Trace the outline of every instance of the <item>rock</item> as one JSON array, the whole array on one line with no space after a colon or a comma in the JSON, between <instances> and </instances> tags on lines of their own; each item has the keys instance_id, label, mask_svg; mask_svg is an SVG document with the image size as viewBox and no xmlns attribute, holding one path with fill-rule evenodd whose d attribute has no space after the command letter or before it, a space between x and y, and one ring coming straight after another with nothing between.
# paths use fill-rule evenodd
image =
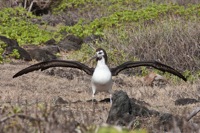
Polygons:
<instances>
[{"instance_id":1,"label":"rock","mask_svg":"<svg viewBox=\"0 0 200 133\"><path fill-rule=\"evenodd\" d=\"M45 61L54 59L58 59L57 58L55 55L60 52L60 50L58 46L56 45L47 45L43 46L31 45L26 45L24 48L28 51L31 56L31 58L36 60L39 61Z\"/></svg>"},{"instance_id":2,"label":"rock","mask_svg":"<svg viewBox=\"0 0 200 133\"><path fill-rule=\"evenodd\" d=\"M125 125L131 122L134 118L134 116L132 114L132 109L131 102L128 96L125 92L121 91L115 91L114 95L113 93L112 102L113 102L110 110L109 113L107 121L108 124Z\"/></svg>"},{"instance_id":3,"label":"rock","mask_svg":"<svg viewBox=\"0 0 200 133\"><path fill-rule=\"evenodd\" d=\"M136 100L132 99L130 99L126 93L120 90L121 91L115 91L112 98L113 100L112 106L109 112L108 118L107 121L108 124L114 124L124 126L129 124L134 121L134 118L138 116L141 117L147 117L152 115L156 115L160 114L156 111L152 111L141 105L135 104Z\"/></svg>"},{"instance_id":4,"label":"rock","mask_svg":"<svg viewBox=\"0 0 200 133\"><path fill-rule=\"evenodd\" d=\"M53 39L51 39L47 41L43 44L48 45L57 45L55 40Z\"/></svg>"},{"instance_id":5,"label":"rock","mask_svg":"<svg viewBox=\"0 0 200 133\"><path fill-rule=\"evenodd\" d=\"M66 37L58 43L58 45L60 48L61 49L64 51L79 50L80 49L83 42L82 39L73 35L70 35Z\"/></svg>"},{"instance_id":6,"label":"rock","mask_svg":"<svg viewBox=\"0 0 200 133\"><path fill-rule=\"evenodd\" d=\"M179 98L181 99L177 99L175 102L175 105L184 105L196 103L200 102L200 101L196 100L197 99L187 98Z\"/></svg>"},{"instance_id":7,"label":"rock","mask_svg":"<svg viewBox=\"0 0 200 133\"><path fill-rule=\"evenodd\" d=\"M45 50L53 54L61 53L60 52L60 50L59 46L55 45L46 45L48 46L43 46L41 49Z\"/></svg>"},{"instance_id":8,"label":"rock","mask_svg":"<svg viewBox=\"0 0 200 133\"><path fill-rule=\"evenodd\" d=\"M54 104L68 104L69 102L65 100L61 97L57 96L59 97L55 97L53 100Z\"/></svg>"},{"instance_id":9,"label":"rock","mask_svg":"<svg viewBox=\"0 0 200 133\"><path fill-rule=\"evenodd\" d=\"M174 122L175 118L172 114L166 113L162 114L159 116L159 122L157 126L159 129L161 126L163 131L168 131L172 129L173 127L173 123L174 125L173 120Z\"/></svg>"},{"instance_id":10,"label":"rock","mask_svg":"<svg viewBox=\"0 0 200 133\"><path fill-rule=\"evenodd\" d=\"M46 61L54 59L58 59L57 58L55 55L48 51L43 49L38 48L32 49L27 50L31 56L33 60L34 59L38 61Z\"/></svg>"},{"instance_id":11,"label":"rock","mask_svg":"<svg viewBox=\"0 0 200 133\"><path fill-rule=\"evenodd\" d=\"M16 40L10 39L4 36L0 36L0 40L1 40L7 44L7 45L6 47L3 55L8 55L12 53L14 49L18 50L18 52L20 55L20 57L19 58L26 61L31 61L32 59L30 55L26 50L19 46L18 42Z\"/></svg>"}]
</instances>

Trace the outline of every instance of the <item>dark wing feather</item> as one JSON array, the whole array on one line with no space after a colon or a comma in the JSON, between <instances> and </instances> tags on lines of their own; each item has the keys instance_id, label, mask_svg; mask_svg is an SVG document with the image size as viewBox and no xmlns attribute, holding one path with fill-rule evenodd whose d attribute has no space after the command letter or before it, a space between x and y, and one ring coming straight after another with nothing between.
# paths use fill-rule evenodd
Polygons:
<instances>
[{"instance_id":1,"label":"dark wing feather","mask_svg":"<svg viewBox=\"0 0 200 133\"><path fill-rule=\"evenodd\" d=\"M79 62L75 61L71 61L57 60L50 60L52 61L47 61L35 64L28 67L24 69L23 69L14 75L13 78L15 78L22 75L36 70L40 70L41 68L41 72L42 71L49 68L54 67L66 67L75 68L85 71L88 75L92 75L94 71L94 68L91 68Z\"/></svg>"},{"instance_id":2,"label":"dark wing feather","mask_svg":"<svg viewBox=\"0 0 200 133\"><path fill-rule=\"evenodd\" d=\"M111 72L113 76L115 76L120 72L125 69L130 68L142 66L150 66L155 68L164 72L168 72L177 76L185 81L187 81L187 80L183 75L173 68L171 67L156 61L139 61L133 62L129 61L127 62L126 62L114 68L111 68Z\"/></svg>"}]
</instances>

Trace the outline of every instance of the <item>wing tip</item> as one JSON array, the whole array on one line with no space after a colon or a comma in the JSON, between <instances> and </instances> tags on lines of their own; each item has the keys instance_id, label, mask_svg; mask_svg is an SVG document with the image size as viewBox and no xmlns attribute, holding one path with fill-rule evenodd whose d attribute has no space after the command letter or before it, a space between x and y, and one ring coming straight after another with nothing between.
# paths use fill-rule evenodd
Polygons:
<instances>
[{"instance_id":1,"label":"wing tip","mask_svg":"<svg viewBox=\"0 0 200 133\"><path fill-rule=\"evenodd\" d=\"M186 82L187 82L187 78L185 77L181 78Z\"/></svg>"},{"instance_id":2,"label":"wing tip","mask_svg":"<svg viewBox=\"0 0 200 133\"><path fill-rule=\"evenodd\" d=\"M16 78L21 75L16 74L12 77L15 78Z\"/></svg>"}]
</instances>

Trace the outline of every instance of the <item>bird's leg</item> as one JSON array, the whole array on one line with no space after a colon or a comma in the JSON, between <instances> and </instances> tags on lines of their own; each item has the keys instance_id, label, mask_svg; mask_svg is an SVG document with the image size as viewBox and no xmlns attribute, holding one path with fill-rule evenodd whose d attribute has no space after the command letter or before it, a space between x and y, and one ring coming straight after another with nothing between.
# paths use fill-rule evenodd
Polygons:
<instances>
[{"instance_id":1,"label":"bird's leg","mask_svg":"<svg viewBox=\"0 0 200 133\"><path fill-rule=\"evenodd\" d=\"M92 105L94 103L94 99L96 91L96 88L92 82Z\"/></svg>"},{"instance_id":2,"label":"bird's leg","mask_svg":"<svg viewBox=\"0 0 200 133\"><path fill-rule=\"evenodd\" d=\"M112 96L113 92L112 89L108 89L110 90L108 91L110 95L110 103L112 106Z\"/></svg>"},{"instance_id":3,"label":"bird's leg","mask_svg":"<svg viewBox=\"0 0 200 133\"><path fill-rule=\"evenodd\" d=\"M95 101L94 100L95 92L93 92L92 97L92 112L94 116L95 114L95 102L94 104Z\"/></svg>"},{"instance_id":4,"label":"bird's leg","mask_svg":"<svg viewBox=\"0 0 200 133\"><path fill-rule=\"evenodd\" d=\"M92 97L92 104L94 101L94 97L95 97L93 92Z\"/></svg>"},{"instance_id":5,"label":"bird's leg","mask_svg":"<svg viewBox=\"0 0 200 133\"><path fill-rule=\"evenodd\" d=\"M110 94L110 103L112 106L112 94Z\"/></svg>"}]
</instances>

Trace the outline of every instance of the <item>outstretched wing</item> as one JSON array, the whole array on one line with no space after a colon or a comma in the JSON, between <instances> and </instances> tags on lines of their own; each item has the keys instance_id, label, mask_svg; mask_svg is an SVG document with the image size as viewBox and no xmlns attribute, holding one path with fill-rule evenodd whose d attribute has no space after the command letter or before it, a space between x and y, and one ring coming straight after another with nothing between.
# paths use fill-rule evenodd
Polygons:
<instances>
[{"instance_id":1,"label":"outstretched wing","mask_svg":"<svg viewBox=\"0 0 200 133\"><path fill-rule=\"evenodd\" d=\"M71 61L57 60L53 60L49 61L46 61L32 65L24 69L23 69L14 75L13 78L15 78L22 75L36 70L40 70L42 71L49 68L54 67L66 67L75 68L85 71L88 75L92 75L94 71L94 68L91 68L79 62L75 61Z\"/></svg>"},{"instance_id":2,"label":"outstretched wing","mask_svg":"<svg viewBox=\"0 0 200 133\"><path fill-rule=\"evenodd\" d=\"M16 40L10 39L4 36L0 36L0 40L4 42L9 46L19 46L17 41Z\"/></svg>"},{"instance_id":3,"label":"outstretched wing","mask_svg":"<svg viewBox=\"0 0 200 133\"><path fill-rule=\"evenodd\" d=\"M120 72L125 69L130 68L142 66L150 66L155 68L164 72L168 72L177 76L185 81L187 81L187 79L179 72L173 68L171 67L156 61L137 61L135 62L129 61L127 62L126 62L114 68L111 68L111 72L113 76L115 76Z\"/></svg>"}]
</instances>

